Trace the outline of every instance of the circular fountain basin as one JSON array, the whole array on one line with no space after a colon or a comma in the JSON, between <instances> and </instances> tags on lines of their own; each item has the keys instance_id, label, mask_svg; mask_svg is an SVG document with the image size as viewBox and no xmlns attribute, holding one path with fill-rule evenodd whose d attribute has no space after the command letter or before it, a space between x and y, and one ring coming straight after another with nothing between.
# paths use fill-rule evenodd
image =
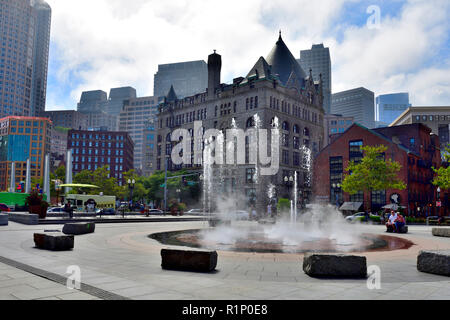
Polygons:
<instances>
[{"instance_id":1,"label":"circular fountain basin","mask_svg":"<svg viewBox=\"0 0 450 320\"><path fill-rule=\"evenodd\" d=\"M150 238L158 241L162 244L206 249L211 250L218 250L242 252L271 253L291 253L320 252L357 252L380 251L387 251L407 249L414 245L411 241L397 237L384 235L364 234L359 235L356 240L351 242L310 236L305 238L302 242L294 241L290 242L285 239L276 239L267 237L264 232L253 231L249 233L247 228L241 232L247 236L230 241L226 239L212 240L208 237L208 232L213 232L214 229L207 230L203 229L186 230L157 233L149 235Z\"/></svg>"}]
</instances>

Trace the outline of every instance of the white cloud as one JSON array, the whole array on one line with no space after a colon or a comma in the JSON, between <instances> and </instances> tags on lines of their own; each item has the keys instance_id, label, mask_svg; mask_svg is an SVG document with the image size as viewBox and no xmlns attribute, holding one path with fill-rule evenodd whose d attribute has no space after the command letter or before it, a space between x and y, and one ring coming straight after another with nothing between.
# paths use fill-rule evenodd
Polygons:
<instances>
[{"instance_id":1,"label":"white cloud","mask_svg":"<svg viewBox=\"0 0 450 320\"><path fill-rule=\"evenodd\" d=\"M447 17L449 12L446 0L426 1L411 1L398 19L383 19L381 31L354 27L345 29L344 39L340 44L331 30L338 30L341 26L334 24L340 15L345 0L308 1L304 0L289 1L233 0L225 1L203 0L46 0L52 6L52 41L58 49L59 69L57 74L58 84L48 84L48 109L68 102L59 97L61 89L54 86L72 86L70 100L74 104L63 107L74 108L83 90L101 89L107 91L112 87L132 85L137 89L140 96L153 94L153 78L159 64L201 59L205 60L214 48L223 58L222 80L229 82L234 77L245 75L260 56L266 56L276 41L279 29L283 29L283 37L295 56L299 57L299 51L310 47L312 43L324 42L331 50L334 65L333 76L335 91L360 86L364 86L376 92L399 90L410 91L423 88L422 82L415 79L416 74L427 79L438 94L436 100L448 98L448 90L442 83L448 83L448 74L435 67L423 68L423 64L439 45L444 33L448 33ZM81 83L73 84L69 82L68 74L75 74ZM419 101L425 100L419 91L412 95ZM51 58L56 58L56 52L51 52Z\"/></svg>"}]
</instances>

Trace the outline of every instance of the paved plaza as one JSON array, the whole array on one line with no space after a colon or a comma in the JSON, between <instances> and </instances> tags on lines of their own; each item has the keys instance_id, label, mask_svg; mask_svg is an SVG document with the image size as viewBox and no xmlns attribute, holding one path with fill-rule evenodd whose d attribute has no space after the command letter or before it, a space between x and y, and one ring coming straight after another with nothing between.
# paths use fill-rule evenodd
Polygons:
<instances>
[{"instance_id":1,"label":"paved plaza","mask_svg":"<svg viewBox=\"0 0 450 320\"><path fill-rule=\"evenodd\" d=\"M189 222L129 223L97 224L95 233L76 237L74 251L54 252L34 248L33 233L48 230L61 230L63 225L49 225L27 226L10 222L8 226L0 227L0 299L113 299L118 298L164 300L208 300L287 299L291 300L314 299L450 299L450 277L417 272L417 256L420 250L433 250L450 249L450 238L433 237L429 226L409 226L409 235L395 235L412 241L415 245L406 250L358 253L367 257L367 264L380 266L381 272L381 289L368 290L366 279L317 279L307 276L302 269L303 254L251 253L220 251L216 271L210 274L162 270L160 250L169 247L147 237L150 233L201 228L208 228L207 222ZM79 266L81 273L81 290L67 288L61 280L68 276L67 271L69 266ZM380 225L355 225L354 227L373 234L384 234L385 228Z\"/></svg>"}]
</instances>

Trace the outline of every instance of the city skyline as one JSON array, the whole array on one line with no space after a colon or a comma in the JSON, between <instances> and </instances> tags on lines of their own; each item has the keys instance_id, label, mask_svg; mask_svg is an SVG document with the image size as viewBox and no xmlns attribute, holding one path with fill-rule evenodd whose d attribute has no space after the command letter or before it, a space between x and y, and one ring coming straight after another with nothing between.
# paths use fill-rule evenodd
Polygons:
<instances>
[{"instance_id":1,"label":"city skyline","mask_svg":"<svg viewBox=\"0 0 450 320\"><path fill-rule=\"evenodd\" d=\"M446 18L450 10L450 5L445 1L436 0L427 2L407 1L361 1L357 2L341 1L323 1L305 6L299 1L289 3L277 1L267 4L256 0L243 3L238 13L227 3L214 2L205 4L199 1L181 2L166 4L154 1L135 1L131 4L120 0L114 2L98 0L92 3L83 1L49 1L53 11L47 110L64 109L73 109L82 91L132 85L144 96L151 96L153 92L153 76L160 64L197 60L203 60L215 49L227 62L223 72L223 83L230 83L234 77L244 76L248 65L268 49L266 38L276 39L279 29L295 53L311 48L312 44L321 43L330 48L333 70L333 88L335 92L362 86L374 91L376 95L406 91L410 92L412 105L446 105L450 97L450 68L448 35L450 27ZM381 15L379 28L366 26L374 13L367 10L372 5L379 6ZM246 48L246 54L242 55L242 47ZM415 37L407 36L414 31ZM237 29L240 24L247 27ZM81 10L87 14L78 14Z\"/></svg>"}]
</instances>

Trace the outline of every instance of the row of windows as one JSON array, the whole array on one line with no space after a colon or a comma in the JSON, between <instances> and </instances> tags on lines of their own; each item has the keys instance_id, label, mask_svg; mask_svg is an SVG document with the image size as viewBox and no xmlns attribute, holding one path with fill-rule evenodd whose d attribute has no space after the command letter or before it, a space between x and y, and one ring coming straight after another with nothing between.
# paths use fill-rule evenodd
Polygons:
<instances>
[{"instance_id":1,"label":"row of windows","mask_svg":"<svg viewBox=\"0 0 450 320\"><path fill-rule=\"evenodd\" d=\"M100 153L98 149L92 150L94 149L88 149L88 150L87 154L91 155L93 154L97 155L102 154L100 155L105 155L105 151L103 148ZM74 154L86 154L86 149L81 149L76 148L75 150L74 148ZM124 151L122 150L115 150L115 155L124 155ZM108 155L112 155L112 150L108 149L106 153Z\"/></svg>"},{"instance_id":2,"label":"row of windows","mask_svg":"<svg viewBox=\"0 0 450 320\"><path fill-rule=\"evenodd\" d=\"M166 118L166 127L170 128L176 126L186 123L189 123L198 120L202 120L206 119L207 115L207 109L205 108L200 110L199 110L181 114L174 117L170 117ZM163 121L161 118L160 123L160 127L162 128Z\"/></svg>"},{"instance_id":3,"label":"row of windows","mask_svg":"<svg viewBox=\"0 0 450 320\"><path fill-rule=\"evenodd\" d=\"M322 121L322 117L320 116L316 113L306 109L303 109L295 105L292 105L292 110L291 108L291 104L286 102L283 99L281 102L281 111L294 116L301 119L313 122L313 123L317 123ZM280 110L280 100L270 96L270 108L277 110Z\"/></svg>"},{"instance_id":4,"label":"row of windows","mask_svg":"<svg viewBox=\"0 0 450 320\"><path fill-rule=\"evenodd\" d=\"M73 147L78 146L76 147L80 146L80 142L81 142L81 146L86 147L86 146L91 147L100 147L100 142L96 141L95 143L91 141L88 142L88 143L85 141L71 141L71 146ZM124 143L122 142L123 143L116 142L115 147L118 148L124 148ZM106 147L106 143L102 141L101 146L101 147L105 148ZM113 144L110 142L107 144L108 148L112 148Z\"/></svg>"},{"instance_id":5,"label":"row of windows","mask_svg":"<svg viewBox=\"0 0 450 320\"><path fill-rule=\"evenodd\" d=\"M93 139L95 138L95 140L117 140L124 141L124 137L123 135L119 135L115 136L115 139L113 135L97 134L84 134L72 133L72 139L80 139L80 138L84 139L88 138L92 140Z\"/></svg>"},{"instance_id":6,"label":"row of windows","mask_svg":"<svg viewBox=\"0 0 450 320\"><path fill-rule=\"evenodd\" d=\"M74 160L74 162L80 162L79 160L81 160L81 162L86 162L85 160L87 160L87 162L93 162L98 163L98 162L103 163L105 163L105 157L100 157L102 158L96 157L93 158L89 157L83 157L85 156L79 157L77 156L73 158ZM114 161L115 159L115 163L123 163L123 158L113 158ZM111 163L111 158L107 156L106 161L107 163ZM91 160L94 159L94 161Z\"/></svg>"},{"instance_id":7,"label":"row of windows","mask_svg":"<svg viewBox=\"0 0 450 320\"><path fill-rule=\"evenodd\" d=\"M426 115L420 116L418 115L414 117L417 122L424 121L450 121L450 115L444 116L446 115Z\"/></svg>"},{"instance_id":8,"label":"row of windows","mask_svg":"<svg viewBox=\"0 0 450 320\"><path fill-rule=\"evenodd\" d=\"M79 164L74 164L74 170L80 170L78 169L85 170L98 170L96 169L103 167L96 164L94 165L89 164L85 165L86 164L77 165ZM115 169L115 171L123 171L123 166L117 166L116 164ZM119 174L116 173L116 179L117 177L121 179L122 178L122 174L121 173ZM111 168L110 169L111 171Z\"/></svg>"}]
</instances>

